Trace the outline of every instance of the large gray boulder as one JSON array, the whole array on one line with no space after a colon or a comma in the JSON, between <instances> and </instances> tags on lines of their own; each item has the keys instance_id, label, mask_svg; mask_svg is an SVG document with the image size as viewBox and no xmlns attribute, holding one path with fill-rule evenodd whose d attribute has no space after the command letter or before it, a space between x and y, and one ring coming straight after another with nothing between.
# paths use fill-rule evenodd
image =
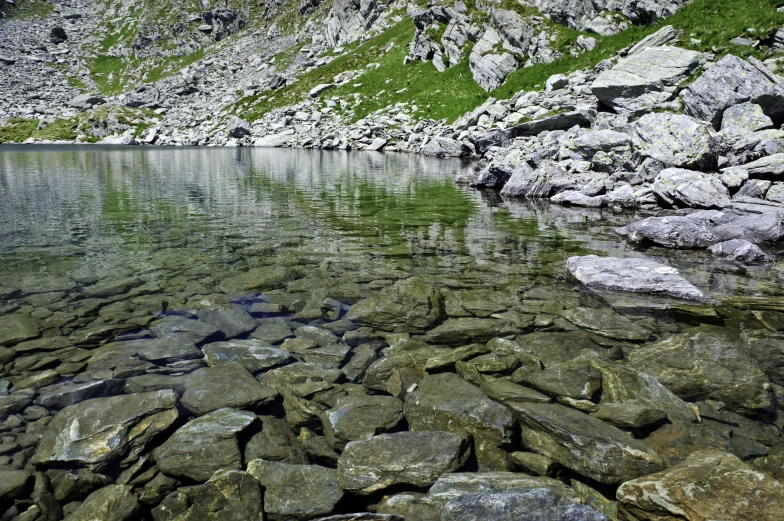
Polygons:
<instances>
[{"instance_id":1,"label":"large gray boulder","mask_svg":"<svg viewBox=\"0 0 784 521\"><path fill-rule=\"evenodd\" d=\"M656 177L652 186L653 191L659 200L669 206L680 206L709 209L715 208L719 209L728 206L731 202L729 191L717 175L678 168L670 168L661 171Z\"/></svg>"},{"instance_id":2,"label":"large gray boulder","mask_svg":"<svg viewBox=\"0 0 784 521\"><path fill-rule=\"evenodd\" d=\"M686 249L703 249L721 241L721 237L715 232L700 221L680 216L668 216L664 217L652 217L633 223L626 227L618 230L618 234L625 235L630 242L637 243L651 243L669 248Z\"/></svg>"},{"instance_id":3,"label":"large gray boulder","mask_svg":"<svg viewBox=\"0 0 784 521\"><path fill-rule=\"evenodd\" d=\"M545 161L538 168L534 169L524 163L519 164L501 191L501 195L507 197L542 198L546 198L563 191L572 190L580 190L594 179L597 174L589 172L571 172L562 166L550 161Z\"/></svg>"},{"instance_id":4,"label":"large gray boulder","mask_svg":"<svg viewBox=\"0 0 784 521\"><path fill-rule=\"evenodd\" d=\"M330 46L335 47L350 43L362 37L384 11L386 3L373 0L335 0L325 22L325 36Z\"/></svg>"},{"instance_id":5,"label":"large gray boulder","mask_svg":"<svg viewBox=\"0 0 784 521\"><path fill-rule=\"evenodd\" d=\"M338 482L338 474L336 470L315 465L297 465L259 460L253 460L248 465L248 473L257 479L264 489L264 511L270 521L306 520L331 513L344 494Z\"/></svg>"},{"instance_id":6,"label":"large gray boulder","mask_svg":"<svg viewBox=\"0 0 784 521\"><path fill-rule=\"evenodd\" d=\"M653 344L643 346L631 352L628 357L628 364L632 367L653 376L682 399L690 401L707 400L719 400L724 402L728 408L743 413L754 413L771 407L768 378L755 360L748 355L724 329L710 326L700 326Z\"/></svg>"},{"instance_id":7,"label":"large gray boulder","mask_svg":"<svg viewBox=\"0 0 784 521\"><path fill-rule=\"evenodd\" d=\"M707 125L685 115L665 113L648 113L632 124L632 137L635 148L644 158L648 157L659 161L666 167L677 167L701 169L706 169L714 165L716 153L716 144L711 128Z\"/></svg>"},{"instance_id":8,"label":"large gray boulder","mask_svg":"<svg viewBox=\"0 0 784 521\"><path fill-rule=\"evenodd\" d=\"M464 465L470 455L470 436L464 433L458 434L440 431L424 431L422 432L404 432L380 435L366 440L350 442L338 461L338 472L340 485L345 490L360 494L369 494L396 484L406 484L418 487L429 487L444 473L456 471Z\"/></svg>"},{"instance_id":9,"label":"large gray boulder","mask_svg":"<svg viewBox=\"0 0 784 521\"><path fill-rule=\"evenodd\" d=\"M374 328L386 331L405 332L420 332L434 325L442 317L442 298L440 293L433 287L427 284L420 277L413 277L398 282L353 305L346 316L353 321L362 323Z\"/></svg>"},{"instance_id":10,"label":"large gray boulder","mask_svg":"<svg viewBox=\"0 0 784 521\"><path fill-rule=\"evenodd\" d=\"M622 133L608 129L585 132L562 144L560 153L562 157L585 161L590 161L592 170L611 173L621 170L633 170L633 158L632 141L628 134Z\"/></svg>"},{"instance_id":11,"label":"large gray boulder","mask_svg":"<svg viewBox=\"0 0 784 521\"><path fill-rule=\"evenodd\" d=\"M487 470L506 470L507 463L504 451L499 448L511 441L514 418L504 406L488 398L482 390L453 373L442 373L429 376L423 379L415 390L407 395L404 407L404 413L410 429L414 431L432 431L470 432L474 436L475 450L480 468Z\"/></svg>"},{"instance_id":12,"label":"large gray boulder","mask_svg":"<svg viewBox=\"0 0 784 521\"><path fill-rule=\"evenodd\" d=\"M246 121L238 117L234 116L227 122L227 129L230 136L236 138L240 138L250 134L251 130L250 124Z\"/></svg>"},{"instance_id":13,"label":"large gray boulder","mask_svg":"<svg viewBox=\"0 0 784 521\"><path fill-rule=\"evenodd\" d=\"M740 103L751 102L760 106L765 114L777 122L784 114L784 87L781 83L781 79L772 73L757 61L747 61L732 55L727 55L715 64L684 90L683 96L686 106L686 113L696 118L711 123L716 129L720 128L725 110Z\"/></svg>"},{"instance_id":14,"label":"large gray boulder","mask_svg":"<svg viewBox=\"0 0 784 521\"><path fill-rule=\"evenodd\" d=\"M677 93L678 86L688 78L700 65L704 60L701 53L673 47L649 47L621 61L612 68L601 73L591 85L592 92L603 104L619 112L635 112L648 110L674 98Z\"/></svg>"},{"instance_id":15,"label":"large gray boulder","mask_svg":"<svg viewBox=\"0 0 784 521\"><path fill-rule=\"evenodd\" d=\"M179 414L176 408L176 395L171 389L152 392L92 399L65 408L56 414L48 426L31 462L35 464L78 464L87 465L95 469L101 469L123 457L131 460L144 450L149 441L172 426Z\"/></svg>"},{"instance_id":16,"label":"large gray boulder","mask_svg":"<svg viewBox=\"0 0 784 521\"><path fill-rule=\"evenodd\" d=\"M611 290L660 295L683 299L703 301L705 297L699 290L680 275L677 269L646 259L630 258L600 257L593 255L578 257L570 257L567 261L567 268L571 276L587 287Z\"/></svg>"},{"instance_id":17,"label":"large gray boulder","mask_svg":"<svg viewBox=\"0 0 784 521\"><path fill-rule=\"evenodd\" d=\"M771 476L754 470L735 456L722 451L704 450L692 454L682 463L666 470L622 484L617 490L618 508L623 519L639 520L658 519L753 519L757 521L777 521L784 518L784 484Z\"/></svg>"},{"instance_id":18,"label":"large gray boulder","mask_svg":"<svg viewBox=\"0 0 784 521\"><path fill-rule=\"evenodd\" d=\"M218 470L242 470L242 459L236 435L249 426L257 418L253 413L226 408L213 411L187 423L176 431L161 445L153 451L153 456L161 471L168 475L203 482L207 481Z\"/></svg>"},{"instance_id":19,"label":"large gray boulder","mask_svg":"<svg viewBox=\"0 0 784 521\"><path fill-rule=\"evenodd\" d=\"M522 443L529 449L550 458L582 475L603 483L616 484L660 470L662 466L661 458L641 442L599 419L559 404L508 403L522 427Z\"/></svg>"},{"instance_id":20,"label":"large gray boulder","mask_svg":"<svg viewBox=\"0 0 784 521\"><path fill-rule=\"evenodd\" d=\"M481 39L475 44L469 57L469 67L477 84L488 92L502 85L507 76L519 68L518 60L513 53L503 49L504 39L493 27L487 27Z\"/></svg>"},{"instance_id":21,"label":"large gray boulder","mask_svg":"<svg viewBox=\"0 0 784 521\"><path fill-rule=\"evenodd\" d=\"M422 153L425 155L440 157L460 157L470 155L471 152L468 146L454 139L446 137L440 137L436 136L429 139L422 149Z\"/></svg>"}]
</instances>

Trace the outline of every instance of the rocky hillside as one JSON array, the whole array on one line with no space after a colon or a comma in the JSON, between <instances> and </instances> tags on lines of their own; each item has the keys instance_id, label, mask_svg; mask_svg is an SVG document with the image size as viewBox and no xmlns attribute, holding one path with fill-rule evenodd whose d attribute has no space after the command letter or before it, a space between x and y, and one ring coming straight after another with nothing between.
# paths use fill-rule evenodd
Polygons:
<instances>
[{"instance_id":1,"label":"rocky hillside","mask_svg":"<svg viewBox=\"0 0 784 521\"><path fill-rule=\"evenodd\" d=\"M270 125L301 131L326 117L341 135L322 143L302 138L295 143L302 146L379 147L376 136L394 142L396 128L445 119L451 122L490 98L509 99L523 91L542 90L549 76L591 67L668 24L675 28L680 46L697 51L774 60L782 42L775 35L784 22L777 0L711 2L707 0L494 0L425 2L334 0L274 0L260 4L239 0L173 0L169 2L93 0L15 0L0 7L0 141L51 141L223 145L250 144L266 135ZM384 126L383 135L367 136L367 127ZM357 122L369 117L373 124L356 126ZM279 144L280 139L268 139L260 144Z\"/></svg>"}]
</instances>

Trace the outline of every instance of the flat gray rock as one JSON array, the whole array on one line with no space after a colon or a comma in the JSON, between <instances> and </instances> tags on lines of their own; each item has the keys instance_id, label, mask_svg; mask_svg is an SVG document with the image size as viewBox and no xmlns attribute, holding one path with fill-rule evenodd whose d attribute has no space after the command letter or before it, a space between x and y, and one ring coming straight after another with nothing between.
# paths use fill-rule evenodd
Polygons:
<instances>
[{"instance_id":1,"label":"flat gray rock","mask_svg":"<svg viewBox=\"0 0 784 521\"><path fill-rule=\"evenodd\" d=\"M578 503L573 500L562 498L547 489L533 489L526 491L517 491L490 493L469 493L454 499L445 505L441 513L441 521L608 521L607 517L588 506Z\"/></svg>"},{"instance_id":2,"label":"flat gray rock","mask_svg":"<svg viewBox=\"0 0 784 521\"><path fill-rule=\"evenodd\" d=\"M291 353L285 350L267 345L263 341L248 339L250 340L235 340L224 342L218 342L205 345L202 349L207 365L214 366L234 362L238 363L251 373L257 373L290 362L294 361Z\"/></svg>"},{"instance_id":3,"label":"flat gray rock","mask_svg":"<svg viewBox=\"0 0 784 521\"><path fill-rule=\"evenodd\" d=\"M404 432L380 435L366 440L350 442L338 461L338 472L340 485L345 490L360 494L369 494L396 484L406 484L418 487L430 487L442 474L456 471L465 463L470 454L470 436L440 431L425 431L423 432Z\"/></svg>"},{"instance_id":4,"label":"flat gray rock","mask_svg":"<svg viewBox=\"0 0 784 521\"><path fill-rule=\"evenodd\" d=\"M705 297L697 288L682 277L676 269L647 259L604 257L590 255L581 257L570 257L567 262L567 268L572 276L581 283L589 287L621 291L667 296L682 299L704 301Z\"/></svg>"},{"instance_id":5,"label":"flat gray rock","mask_svg":"<svg viewBox=\"0 0 784 521\"><path fill-rule=\"evenodd\" d=\"M624 112L634 112L651 108L672 99L676 95L678 85L699 67L703 59L701 53L678 48L666 47L649 47L621 61L611 69L601 73L591 86L591 90L601 102L614 110Z\"/></svg>"}]
</instances>

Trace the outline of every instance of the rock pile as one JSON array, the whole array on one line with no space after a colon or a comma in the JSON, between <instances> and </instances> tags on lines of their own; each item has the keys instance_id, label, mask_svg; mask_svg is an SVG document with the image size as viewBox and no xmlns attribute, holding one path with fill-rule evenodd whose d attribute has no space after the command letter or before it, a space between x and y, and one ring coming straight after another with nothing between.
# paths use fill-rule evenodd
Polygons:
<instances>
[{"instance_id":1,"label":"rock pile","mask_svg":"<svg viewBox=\"0 0 784 521\"><path fill-rule=\"evenodd\" d=\"M634 291L680 299L671 308L705 318L713 309L698 290L669 267L646 260L590 258L570 258L568 267L576 280L598 293L585 293L564 287L536 288L504 298L486 291L443 288L416 277L398 279L348 301L318 297L312 303L248 293L254 287L270 287L298 278L296 271L275 274L256 268L215 281L218 286L243 292L230 303L226 295L199 296L199 309L170 310L162 316L122 313L130 300L141 304L156 289L138 278L102 280L78 289L71 279L37 281L1 288L11 309L0 321L0 504L6 518L128 521L149 515L155 520L341 519L396 520L535 519L555 520L647 520L652 512L733 512L739 509L760 519L779 519L784 503L776 462L783 447L780 402L784 394L780 344L751 337L732 338L724 327L703 326L672 334L651 319L617 311L602 298L602 292ZM774 326L779 319L762 300L743 313ZM27 301L54 307L60 311L22 313ZM98 312L126 319L105 323L88 317ZM666 501L649 491L668 490Z\"/></svg>"}]
</instances>

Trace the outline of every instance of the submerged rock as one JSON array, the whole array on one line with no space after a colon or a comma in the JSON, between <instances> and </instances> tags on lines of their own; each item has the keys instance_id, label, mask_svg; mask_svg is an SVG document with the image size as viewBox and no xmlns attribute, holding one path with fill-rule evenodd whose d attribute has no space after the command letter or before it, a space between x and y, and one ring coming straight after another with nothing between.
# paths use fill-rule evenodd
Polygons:
<instances>
[{"instance_id":1,"label":"submerged rock","mask_svg":"<svg viewBox=\"0 0 784 521\"><path fill-rule=\"evenodd\" d=\"M641 442L631 437L622 431L598 419L568 407L557 404L532 404L514 403L508 405L522 425L522 440L524 445L534 451L550 458L582 475L603 483L614 484L658 471L662 468L661 458Z\"/></svg>"},{"instance_id":2,"label":"submerged rock","mask_svg":"<svg viewBox=\"0 0 784 521\"><path fill-rule=\"evenodd\" d=\"M143 515L141 505L134 494L130 486L122 485L111 485L96 491L89 495L81 505L67 517L69 521L91 521L99 519L103 521L135 521Z\"/></svg>"},{"instance_id":3,"label":"submerged rock","mask_svg":"<svg viewBox=\"0 0 784 521\"><path fill-rule=\"evenodd\" d=\"M682 277L676 269L647 259L630 258L626 259L613 257L600 257L593 255L579 257L570 257L567 262L567 268L571 276L586 286L596 288L667 296L682 299L704 301L705 297L697 288Z\"/></svg>"},{"instance_id":4,"label":"submerged rock","mask_svg":"<svg viewBox=\"0 0 784 521\"><path fill-rule=\"evenodd\" d=\"M171 389L152 392L92 399L65 408L56 414L48 426L37 450L31 461L35 464L62 463L76 463L100 469L121 458L132 460L144 449L150 440L170 427L179 416L176 406L176 395Z\"/></svg>"},{"instance_id":5,"label":"submerged rock","mask_svg":"<svg viewBox=\"0 0 784 521\"><path fill-rule=\"evenodd\" d=\"M176 516L176 521L254 521L261 520L263 515L262 506L262 491L257 480L248 473L236 470L217 471L204 485L190 489L188 495L192 502L191 506L184 512Z\"/></svg>"},{"instance_id":6,"label":"submerged rock","mask_svg":"<svg viewBox=\"0 0 784 521\"><path fill-rule=\"evenodd\" d=\"M739 239L735 239L715 244L707 249L713 254L722 257L750 264L771 262L771 258L766 254L756 245L745 240Z\"/></svg>"},{"instance_id":7,"label":"submerged rock","mask_svg":"<svg viewBox=\"0 0 784 521\"><path fill-rule=\"evenodd\" d=\"M399 399L389 396L370 396L363 394L356 395L352 394L337 398L334 408L324 412L322 419L325 434L331 445L337 449L342 449L347 442L371 437L375 435L394 430L403 418L403 404Z\"/></svg>"},{"instance_id":8,"label":"submerged rock","mask_svg":"<svg viewBox=\"0 0 784 521\"><path fill-rule=\"evenodd\" d=\"M606 337L620 340L639 341L648 339L653 333L650 329L639 325L609 308L589 307L577 307L560 312L562 316L579 327L596 334Z\"/></svg>"},{"instance_id":9,"label":"submerged rock","mask_svg":"<svg viewBox=\"0 0 784 521\"><path fill-rule=\"evenodd\" d=\"M428 431L432 430L458 432L471 432L474 438L474 447L480 468L487 470L507 470L506 453L499 447L510 442L514 420L512 414L503 406L488 398L481 390L454 373L442 373L429 376L422 380L414 391L407 395L404 407L404 413L410 429L414 431Z\"/></svg>"},{"instance_id":10,"label":"submerged rock","mask_svg":"<svg viewBox=\"0 0 784 521\"><path fill-rule=\"evenodd\" d=\"M386 331L405 332L419 332L432 326L441 318L442 308L442 297L438 291L418 277L413 277L405 280L400 281L353 305L348 313L347 317L354 321L364 323L371 327Z\"/></svg>"},{"instance_id":11,"label":"submerged rock","mask_svg":"<svg viewBox=\"0 0 784 521\"><path fill-rule=\"evenodd\" d=\"M711 519L753 519L757 521L777 521L784 518L784 484L767 475L753 470L735 456L719 451L706 450L694 453L682 463L669 469L622 484L617 491L619 511L624 519L639 520L675 518L696 521Z\"/></svg>"},{"instance_id":12,"label":"submerged rock","mask_svg":"<svg viewBox=\"0 0 784 521\"><path fill-rule=\"evenodd\" d=\"M199 369L185 377L185 391L182 396L181 401L182 405L195 414L200 415L225 407L248 408L252 410L271 402L277 397L277 392L262 385L240 364L227 362L213 367Z\"/></svg>"},{"instance_id":13,"label":"submerged rock","mask_svg":"<svg viewBox=\"0 0 784 521\"><path fill-rule=\"evenodd\" d=\"M681 398L691 401L711 399L723 401L730 409L753 414L757 411L771 407L768 378L755 360L739 348L738 342L722 328L707 326L700 326L653 344L640 347L629 354L628 359L629 365L654 377Z\"/></svg>"},{"instance_id":14,"label":"submerged rock","mask_svg":"<svg viewBox=\"0 0 784 521\"><path fill-rule=\"evenodd\" d=\"M305 520L331 513L344 494L338 482L338 474L336 470L314 465L292 465L284 463L255 460L248 463L248 473L257 479L264 489L264 511L270 521Z\"/></svg>"},{"instance_id":15,"label":"submerged rock","mask_svg":"<svg viewBox=\"0 0 784 521\"><path fill-rule=\"evenodd\" d=\"M339 481L342 489L360 494L369 494L396 484L407 484L418 487L429 487L444 473L457 471L467 460L470 454L470 436L440 431L424 431L422 432L405 432L381 435L365 440L351 442L347 445L338 462Z\"/></svg>"},{"instance_id":16,"label":"submerged rock","mask_svg":"<svg viewBox=\"0 0 784 521\"><path fill-rule=\"evenodd\" d=\"M237 433L248 427L257 418L253 413L226 408L214 411L193 420L178 429L161 445L152 452L160 470L169 475L203 482L209 480L217 470L241 470L242 458L236 437Z\"/></svg>"}]
</instances>

